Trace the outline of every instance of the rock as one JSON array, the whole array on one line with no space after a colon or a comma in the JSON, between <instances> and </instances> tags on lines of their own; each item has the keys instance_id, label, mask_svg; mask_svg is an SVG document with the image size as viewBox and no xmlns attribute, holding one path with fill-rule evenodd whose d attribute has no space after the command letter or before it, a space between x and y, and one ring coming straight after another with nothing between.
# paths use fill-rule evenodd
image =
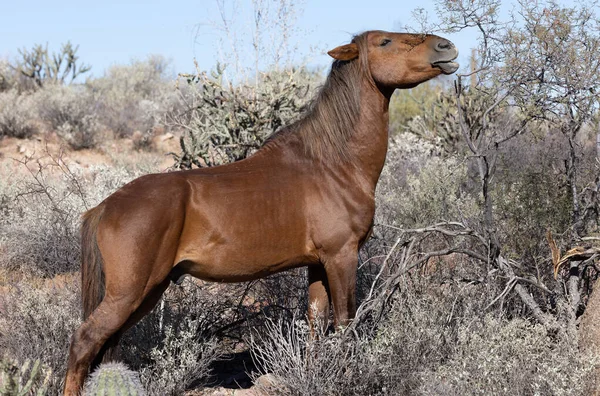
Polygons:
<instances>
[{"instance_id":1,"label":"rock","mask_svg":"<svg viewBox=\"0 0 600 396\"><path fill-rule=\"evenodd\" d=\"M174 135L171 133L167 133L163 135L160 138L161 141L164 141L169 140L174 138Z\"/></svg>"},{"instance_id":2,"label":"rock","mask_svg":"<svg viewBox=\"0 0 600 396\"><path fill-rule=\"evenodd\" d=\"M255 382L255 386L262 387L263 389L276 388L277 386L277 381L276 377L271 374L265 374L257 378Z\"/></svg>"}]
</instances>

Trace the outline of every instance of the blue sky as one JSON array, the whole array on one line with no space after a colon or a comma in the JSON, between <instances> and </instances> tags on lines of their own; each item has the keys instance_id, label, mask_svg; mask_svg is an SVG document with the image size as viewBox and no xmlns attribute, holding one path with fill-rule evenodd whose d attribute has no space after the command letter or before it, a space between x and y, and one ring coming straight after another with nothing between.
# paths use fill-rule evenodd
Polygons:
<instances>
[{"instance_id":1,"label":"blue sky","mask_svg":"<svg viewBox=\"0 0 600 396\"><path fill-rule=\"evenodd\" d=\"M43 1L39 0L24 1L2 0L0 19L0 58L13 58L18 55L17 48L31 48L35 43L48 44L51 50L59 50L60 44L69 40L78 45L80 60L92 65L92 74L99 77L111 64L126 64L132 59L142 59L151 54L159 54L171 59L174 72L189 72L194 69L193 58L197 59L201 69L210 69L218 61L217 40L222 34L211 27L211 21L218 19L216 0L190 1L186 0L156 1L107 0L100 2L85 2L70 0ZM307 0L296 3L296 8L303 10L296 20L300 32L296 37L298 45L296 52L299 60L309 55L308 65L326 67L330 61L323 51L348 42L352 35L368 29L397 30L411 21L411 10L416 7L422 7L434 14L433 1L425 0L414 2L383 0L373 2L350 0ZM470 50L475 44L474 32L464 32L457 35L444 35L455 42L461 52L459 60L466 64ZM238 22L231 27L243 36L247 34L246 15L241 15ZM250 0L238 0L241 9L250 4ZM311 47L319 47L318 51L311 51Z\"/></svg>"}]
</instances>

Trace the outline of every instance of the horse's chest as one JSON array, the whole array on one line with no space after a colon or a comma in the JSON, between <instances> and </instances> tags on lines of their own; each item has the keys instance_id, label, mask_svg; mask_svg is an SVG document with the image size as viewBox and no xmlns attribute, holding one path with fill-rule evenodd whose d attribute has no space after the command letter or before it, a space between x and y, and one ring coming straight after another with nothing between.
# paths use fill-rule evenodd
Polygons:
<instances>
[{"instance_id":1,"label":"horse's chest","mask_svg":"<svg viewBox=\"0 0 600 396\"><path fill-rule=\"evenodd\" d=\"M375 211L375 202L374 197L357 189L353 191L341 190L333 191L324 198L310 206L308 215L309 223L313 231L312 236L316 246L337 245L344 244L351 240L360 241L364 239L371 228Z\"/></svg>"}]
</instances>

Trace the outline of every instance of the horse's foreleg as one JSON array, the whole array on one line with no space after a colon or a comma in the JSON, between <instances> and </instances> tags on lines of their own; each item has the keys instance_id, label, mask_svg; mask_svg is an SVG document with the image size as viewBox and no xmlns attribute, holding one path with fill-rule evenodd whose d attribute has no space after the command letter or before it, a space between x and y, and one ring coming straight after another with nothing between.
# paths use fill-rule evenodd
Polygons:
<instances>
[{"instance_id":1,"label":"horse's foreleg","mask_svg":"<svg viewBox=\"0 0 600 396\"><path fill-rule=\"evenodd\" d=\"M322 265L308 267L309 295L309 300L308 313L311 337L312 338L325 333L329 324L329 314L330 302L329 287L327 279L327 275L325 269Z\"/></svg>"},{"instance_id":2,"label":"horse's foreleg","mask_svg":"<svg viewBox=\"0 0 600 396\"><path fill-rule=\"evenodd\" d=\"M356 299L355 295L357 267L358 261L358 251L357 246L348 246L329 258L325 262L325 268L333 305L334 315L334 324L336 328L339 326L346 326L354 317L356 310Z\"/></svg>"}]
</instances>

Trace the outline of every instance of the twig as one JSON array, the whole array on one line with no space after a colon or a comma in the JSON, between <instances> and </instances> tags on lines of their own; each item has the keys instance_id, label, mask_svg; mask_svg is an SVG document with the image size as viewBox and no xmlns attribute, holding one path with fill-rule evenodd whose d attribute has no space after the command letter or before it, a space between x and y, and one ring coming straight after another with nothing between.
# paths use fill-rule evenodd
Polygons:
<instances>
[{"instance_id":1,"label":"twig","mask_svg":"<svg viewBox=\"0 0 600 396\"><path fill-rule=\"evenodd\" d=\"M507 295L513 288L517 283L517 281L518 281L516 277L512 277L514 278L511 278L502 292L484 308L484 312L485 311L493 305L499 300Z\"/></svg>"}]
</instances>

